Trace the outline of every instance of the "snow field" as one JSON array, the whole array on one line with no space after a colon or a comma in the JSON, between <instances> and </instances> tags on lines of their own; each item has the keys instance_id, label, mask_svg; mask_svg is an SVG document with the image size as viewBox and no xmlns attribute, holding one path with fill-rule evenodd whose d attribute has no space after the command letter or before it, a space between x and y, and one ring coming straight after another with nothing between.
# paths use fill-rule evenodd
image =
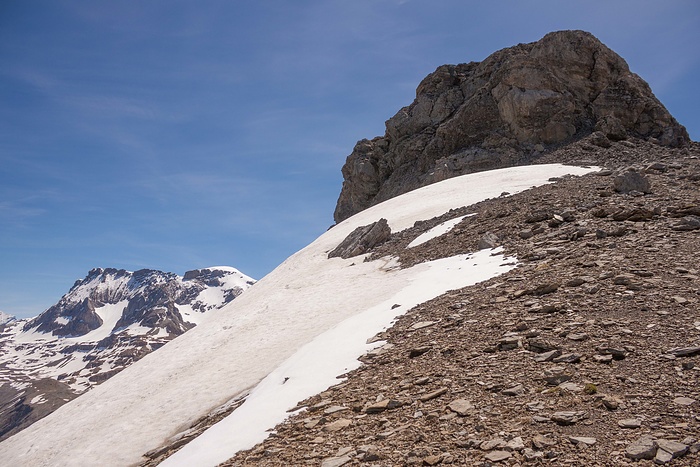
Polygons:
<instances>
[{"instance_id":1,"label":"snow field","mask_svg":"<svg viewBox=\"0 0 700 467\"><path fill-rule=\"evenodd\" d=\"M138 463L143 453L158 447L212 409L253 388L249 400L233 413L229 428L224 424L201 442L218 444L216 432L226 432L227 442L244 435L229 431L249 419L257 404L273 404L271 399L285 397L274 410L263 412L268 429L278 421L281 406L293 407L299 400L336 382L335 376L357 365L354 359L369 348L364 341L383 329L412 303L420 303L442 293L428 284L444 279L425 279L443 267L425 262L408 269L397 269L391 260L386 259L363 263L362 257L345 260L339 258L327 259L327 252L336 246L355 228L386 217L393 232L412 226L415 221L429 219L456 208L497 196L504 191L515 193L547 182L548 178L569 174L579 175L596 170L556 165L511 168L462 176L422 188L372 207L335 226L311 244L291 257L226 307L211 311L201 324L55 412L0 444L0 457L9 465L56 466L89 465L128 465ZM333 330L357 324L352 318L365 313L372 316L373 328L341 333L331 338ZM344 334L350 340L336 347L338 352L322 358L307 350L328 341L337 342ZM322 367L329 365L319 378L306 380L298 365L312 359ZM262 425L242 430L251 433L250 439L241 439L239 446L249 446L259 435ZM458 276L464 285L475 279L469 274L462 276L453 269L446 276ZM384 315L386 304L400 303L403 308ZM208 465L195 454L191 465ZM290 377L283 392L278 388L285 377ZM453 288L463 286L458 283L443 286ZM504 259L490 257L500 265Z\"/></svg>"}]
</instances>

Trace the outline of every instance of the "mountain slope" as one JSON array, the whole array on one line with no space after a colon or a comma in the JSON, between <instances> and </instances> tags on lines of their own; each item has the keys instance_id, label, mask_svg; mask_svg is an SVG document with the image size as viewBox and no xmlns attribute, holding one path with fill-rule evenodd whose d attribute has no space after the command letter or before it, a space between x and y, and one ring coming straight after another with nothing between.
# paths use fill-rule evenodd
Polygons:
<instances>
[{"instance_id":1,"label":"mountain slope","mask_svg":"<svg viewBox=\"0 0 700 467\"><path fill-rule=\"evenodd\" d=\"M385 218L394 233L408 228L415 223L508 191L514 193L545 182L551 177L568 173L583 174L592 169L549 165L500 170L464 176L420 189L371 208L335 226L310 245L289 258L247 292L222 309L211 311L208 319L192 330L131 366L101 385L0 444L0 457L10 462L37 465L129 465L143 460L142 455L164 444L216 408L244 395L305 345L354 316L378 306L393 308L395 316L407 311L393 299L400 293L422 285L415 280L434 266L425 264L403 270L390 258L362 261L362 257L346 259L328 258L327 254L355 229ZM452 269L465 285L473 282L473 274L465 266ZM433 291L419 300L426 300L441 292ZM452 288L460 286L459 280L448 285ZM361 338L371 338L380 328ZM285 379L273 383L281 388ZM336 370L343 374L345 365Z\"/></svg>"},{"instance_id":2,"label":"mountain slope","mask_svg":"<svg viewBox=\"0 0 700 467\"><path fill-rule=\"evenodd\" d=\"M0 329L0 439L25 427L91 387L106 380L131 364L199 323L207 312L224 306L253 284L253 280L230 266L188 271L184 277L153 270L130 271L111 269L92 269L83 280L77 281L68 293L55 305L33 319L11 321Z\"/></svg>"},{"instance_id":3,"label":"mountain slope","mask_svg":"<svg viewBox=\"0 0 700 467\"><path fill-rule=\"evenodd\" d=\"M546 156L558 160L589 160L608 169L578 178L560 177L556 183L478 203L399 232L373 251L370 257L397 256L403 268L473 249L485 238L495 242L520 261L516 268L482 283L452 291L410 310L381 336L389 345L362 358L365 365L344 375L346 379L318 395L298 403L301 410L273 429L275 434L251 450L240 452L223 466L364 465L387 467L399 465L580 465L591 466L650 465L697 466L700 462L700 269L696 260L700 245L700 143L678 150L634 139L599 148L588 138ZM413 248L408 245L425 233L468 213L473 213L449 232ZM643 180L634 191L620 181L626 178Z\"/></svg>"}]
</instances>

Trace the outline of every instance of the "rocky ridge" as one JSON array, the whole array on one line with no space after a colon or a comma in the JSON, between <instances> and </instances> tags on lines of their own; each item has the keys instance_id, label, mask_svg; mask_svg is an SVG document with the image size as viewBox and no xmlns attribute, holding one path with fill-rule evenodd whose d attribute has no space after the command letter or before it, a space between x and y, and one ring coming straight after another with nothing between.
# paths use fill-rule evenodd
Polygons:
<instances>
[{"instance_id":1,"label":"rocky ridge","mask_svg":"<svg viewBox=\"0 0 700 467\"><path fill-rule=\"evenodd\" d=\"M35 318L10 321L0 326L0 440L15 433L48 414L86 390L108 379L139 359L195 326L206 312L223 307L253 284L253 280L233 268L222 267L189 271L182 277L175 274L146 269L132 272L110 268L94 268L54 305Z\"/></svg>"},{"instance_id":2,"label":"rocky ridge","mask_svg":"<svg viewBox=\"0 0 700 467\"><path fill-rule=\"evenodd\" d=\"M363 357L364 366L345 375L336 386L299 404L299 409L264 442L223 465L357 465L380 466L411 465L698 465L700 422L698 380L700 348L700 273L695 260L700 243L700 145L695 143L678 150L635 138L602 145L600 135L592 135L564 148L543 154L542 160L597 165L603 170L580 178L564 178L546 186L468 206L394 234L369 253L375 256L395 255L404 266L476 250L485 237L489 243L480 247L501 246L521 262L515 270L475 286L453 291L408 311L392 328L375 337L388 343ZM406 248L420 234L449 220L473 213L445 234L412 248Z\"/></svg>"},{"instance_id":3,"label":"rocky ridge","mask_svg":"<svg viewBox=\"0 0 700 467\"><path fill-rule=\"evenodd\" d=\"M419 84L413 104L403 108L387 121L385 136L360 140L342 168L344 183L334 214L335 220L339 222L372 205L417 188L454 176L491 169L537 162L546 152L600 131L606 139L617 141L632 137L655 141L667 147L681 147L690 140L685 128L676 121L656 98L645 81L630 71L626 61L589 33L581 31L560 31L548 34L537 42L517 45L494 53L481 62L440 66Z\"/></svg>"}]
</instances>

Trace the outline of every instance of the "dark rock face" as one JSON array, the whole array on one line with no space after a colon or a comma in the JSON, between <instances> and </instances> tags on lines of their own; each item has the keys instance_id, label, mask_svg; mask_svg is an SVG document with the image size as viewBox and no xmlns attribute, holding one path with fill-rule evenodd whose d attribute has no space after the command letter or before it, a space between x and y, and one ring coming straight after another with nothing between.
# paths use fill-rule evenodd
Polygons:
<instances>
[{"instance_id":1,"label":"dark rock face","mask_svg":"<svg viewBox=\"0 0 700 467\"><path fill-rule=\"evenodd\" d=\"M386 219L383 218L378 221L368 225L359 227L354 230L333 250L328 254L328 258L339 257L346 259L363 254L388 240L391 235L391 230Z\"/></svg>"},{"instance_id":2,"label":"dark rock face","mask_svg":"<svg viewBox=\"0 0 700 467\"><path fill-rule=\"evenodd\" d=\"M339 222L372 205L419 187L462 174L532 162L544 151L582 138L596 131L601 132L599 138L617 141L632 137L652 139L665 146L676 147L685 145L689 140L687 132L655 97L646 82L630 71L624 60L589 33L581 31L552 32L535 43L522 44L496 52L480 63L441 66L419 84L414 102L386 122L385 136L358 142L343 168L344 183L333 218Z\"/></svg>"}]
</instances>

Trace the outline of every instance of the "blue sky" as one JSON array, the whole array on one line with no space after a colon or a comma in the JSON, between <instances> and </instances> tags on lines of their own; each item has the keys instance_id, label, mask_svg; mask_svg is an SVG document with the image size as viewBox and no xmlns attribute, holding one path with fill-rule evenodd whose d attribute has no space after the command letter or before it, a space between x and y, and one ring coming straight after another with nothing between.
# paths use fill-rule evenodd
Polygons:
<instances>
[{"instance_id":1,"label":"blue sky","mask_svg":"<svg viewBox=\"0 0 700 467\"><path fill-rule=\"evenodd\" d=\"M6 0L0 3L0 304L0 310L22 317L34 316L53 304L93 267L152 268L183 274L188 269L229 264L258 279L331 226L333 209L342 183L340 168L357 140L384 134L384 121L413 100L418 82L440 64L479 61L500 48L540 39L547 32L563 29L587 29L627 60L632 70L642 76L695 141L700 137L700 46L700 4L696 1L570 1L360 0L120 1Z\"/></svg>"}]
</instances>

